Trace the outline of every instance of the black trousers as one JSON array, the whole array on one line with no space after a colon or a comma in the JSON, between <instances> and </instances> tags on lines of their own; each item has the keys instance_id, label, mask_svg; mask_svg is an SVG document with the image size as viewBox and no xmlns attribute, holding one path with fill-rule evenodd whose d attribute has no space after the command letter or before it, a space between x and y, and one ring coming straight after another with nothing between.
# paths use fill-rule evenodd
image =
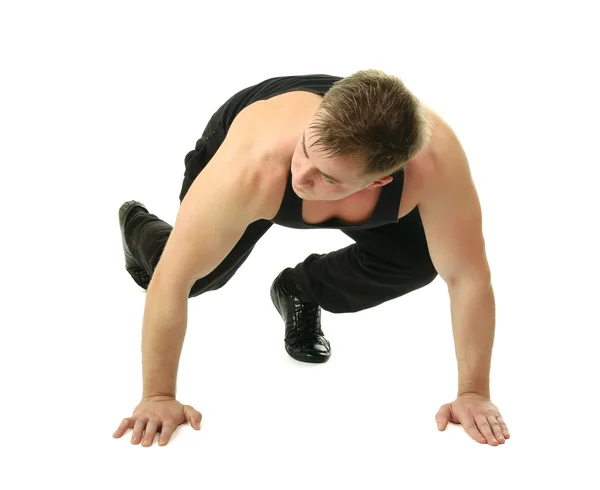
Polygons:
<instances>
[{"instance_id":1,"label":"black trousers","mask_svg":"<svg viewBox=\"0 0 600 490\"><path fill-rule=\"evenodd\" d=\"M354 241L350 246L325 254L312 254L293 268L294 282L306 298L330 312L337 313L354 312L370 308L418 289L432 282L437 274L430 258L418 207L397 222L372 229L349 231L342 231ZM152 276L173 227L152 214L139 212L128 219L125 229L126 242L137 261ZM198 296L204 292L217 290L226 284L249 256L257 242L273 224L269 221L260 220L251 224L226 258L211 273L195 282L190 292L189 297ZM216 152L219 133L210 122L202 137L196 144L196 148L185 156L185 173L179 199L183 200L193 180Z\"/></svg>"}]
</instances>

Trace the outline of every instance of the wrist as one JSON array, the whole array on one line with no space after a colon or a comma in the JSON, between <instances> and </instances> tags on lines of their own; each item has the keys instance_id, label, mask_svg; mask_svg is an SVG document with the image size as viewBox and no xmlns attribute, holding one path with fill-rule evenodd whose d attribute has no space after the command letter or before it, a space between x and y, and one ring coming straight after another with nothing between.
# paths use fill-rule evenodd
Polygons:
<instances>
[{"instance_id":1,"label":"wrist","mask_svg":"<svg viewBox=\"0 0 600 490\"><path fill-rule=\"evenodd\" d=\"M472 390L468 391L461 391L459 390L457 394L457 398L461 396L472 394L473 395L477 395L490 399L490 394L489 390L485 391L476 391Z\"/></svg>"},{"instance_id":2,"label":"wrist","mask_svg":"<svg viewBox=\"0 0 600 490\"><path fill-rule=\"evenodd\" d=\"M484 381L476 382L470 381L472 382L459 382L457 392L457 396L468 394L477 394L490 398L490 391L489 382Z\"/></svg>"},{"instance_id":3,"label":"wrist","mask_svg":"<svg viewBox=\"0 0 600 490\"><path fill-rule=\"evenodd\" d=\"M165 400L176 399L175 393L163 392L144 392L142 395L142 401L160 401Z\"/></svg>"},{"instance_id":4,"label":"wrist","mask_svg":"<svg viewBox=\"0 0 600 490\"><path fill-rule=\"evenodd\" d=\"M488 376L489 371L485 371L481 368L481 372L485 372L487 374L477 374L477 371L472 369L470 373L462 372L459 368L458 379L458 384L457 388L458 394L471 393L477 393L485 396L489 396L490 389L489 374Z\"/></svg>"}]
</instances>

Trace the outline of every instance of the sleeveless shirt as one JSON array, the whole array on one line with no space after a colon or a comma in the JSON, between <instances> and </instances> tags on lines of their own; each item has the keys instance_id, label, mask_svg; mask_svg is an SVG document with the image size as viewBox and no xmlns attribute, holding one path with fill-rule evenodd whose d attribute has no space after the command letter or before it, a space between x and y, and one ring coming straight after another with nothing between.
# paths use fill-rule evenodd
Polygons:
<instances>
[{"instance_id":1,"label":"sleeveless shirt","mask_svg":"<svg viewBox=\"0 0 600 490\"><path fill-rule=\"evenodd\" d=\"M305 91L321 95L325 94L341 77L322 74L284 76L271 78L241 90L228 99L213 115L205 131L204 137L221 133L223 139L236 116L242 109L256 101L263 100L292 91ZM324 228L346 230L357 230L377 227L398 221L398 212L403 187L404 177L403 170L392 174L393 180L389 183L381 187L380 195L371 216L362 223L354 225L345 224L337 218L333 218L318 224L311 224L305 223L302 217L302 199L295 194L291 184L292 176L290 167L285 191L279 211L274 218L268 221L287 227L302 229L311 229Z\"/></svg>"}]
</instances>

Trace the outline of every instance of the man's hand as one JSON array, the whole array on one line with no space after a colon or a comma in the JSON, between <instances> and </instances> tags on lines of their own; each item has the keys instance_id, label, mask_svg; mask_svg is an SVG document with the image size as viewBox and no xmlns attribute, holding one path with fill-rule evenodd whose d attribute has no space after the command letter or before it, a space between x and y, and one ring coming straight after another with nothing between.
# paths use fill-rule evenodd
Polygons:
<instances>
[{"instance_id":1,"label":"man's hand","mask_svg":"<svg viewBox=\"0 0 600 490\"><path fill-rule=\"evenodd\" d=\"M200 430L201 413L188 405L183 405L174 398L165 396L158 396L143 399L135 409L132 417L125 418L112 436L119 439L129 428L133 429L131 444L139 444L144 434L142 445L146 447L151 446L158 431L160 435L158 445L162 446L166 445L177 427L188 421L194 429Z\"/></svg>"},{"instance_id":2,"label":"man's hand","mask_svg":"<svg viewBox=\"0 0 600 490\"><path fill-rule=\"evenodd\" d=\"M454 402L442 405L435 417L439 430L444 431L449 421L463 426L465 430L474 440L483 444L487 443L493 446L504 443L505 439L509 439L510 435L506 425L503 420L497 407L492 403L490 399L482 395L474 393L466 393L458 396Z\"/></svg>"}]
</instances>

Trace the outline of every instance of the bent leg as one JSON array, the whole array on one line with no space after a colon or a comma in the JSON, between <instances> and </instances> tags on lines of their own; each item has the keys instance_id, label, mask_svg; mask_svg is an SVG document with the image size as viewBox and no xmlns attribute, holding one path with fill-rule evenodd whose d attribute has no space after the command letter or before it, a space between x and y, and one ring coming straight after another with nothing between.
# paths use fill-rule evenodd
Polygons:
<instances>
[{"instance_id":1,"label":"bent leg","mask_svg":"<svg viewBox=\"0 0 600 490\"><path fill-rule=\"evenodd\" d=\"M155 215L143 211L139 211L128 219L125 225L125 239L131 253L137 262L147 273L151 278L158 263L173 227ZM189 297L196 296L206 291L218 289L225 285L250 254L256 243L272 225L270 221L260 220L249 225L245 232L226 258L210 273L196 281L191 289ZM148 289L146 284L144 289Z\"/></svg>"},{"instance_id":2,"label":"bent leg","mask_svg":"<svg viewBox=\"0 0 600 490\"><path fill-rule=\"evenodd\" d=\"M437 274L430 257L418 208L395 223L369 229L343 232L355 241L353 245L325 254L312 254L303 261L290 270L289 279L306 299L319 305L325 310L335 313L354 312L370 308L418 289L432 282Z\"/></svg>"}]
</instances>

